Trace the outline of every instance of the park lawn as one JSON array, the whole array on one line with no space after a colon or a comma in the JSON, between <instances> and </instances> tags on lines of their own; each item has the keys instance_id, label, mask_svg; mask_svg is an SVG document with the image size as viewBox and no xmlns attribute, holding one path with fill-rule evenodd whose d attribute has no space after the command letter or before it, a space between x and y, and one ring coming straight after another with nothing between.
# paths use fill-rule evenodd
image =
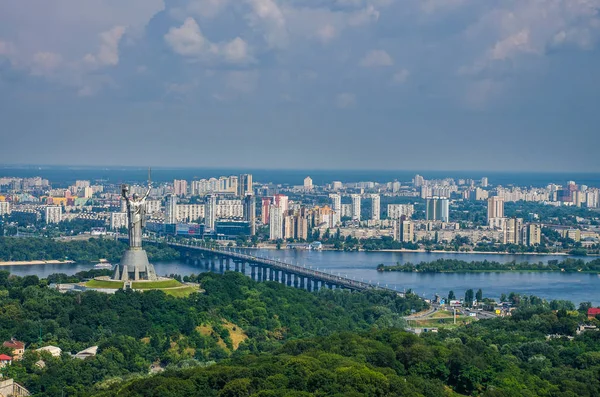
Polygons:
<instances>
[{"instance_id":1,"label":"park lawn","mask_svg":"<svg viewBox=\"0 0 600 397\"><path fill-rule=\"evenodd\" d=\"M186 297L192 294L199 291L199 289L194 287L180 287L182 288L177 288L165 289L161 290L166 294L177 298Z\"/></svg>"},{"instance_id":2,"label":"park lawn","mask_svg":"<svg viewBox=\"0 0 600 397\"><path fill-rule=\"evenodd\" d=\"M91 280L85 283L85 287L96 288L118 289L124 288L123 287L124 282L120 281L97 280Z\"/></svg>"},{"instance_id":3,"label":"park lawn","mask_svg":"<svg viewBox=\"0 0 600 397\"><path fill-rule=\"evenodd\" d=\"M145 282L132 282L132 289L156 289L171 288L178 287L182 285L179 281L172 279L168 280L159 281Z\"/></svg>"}]
</instances>

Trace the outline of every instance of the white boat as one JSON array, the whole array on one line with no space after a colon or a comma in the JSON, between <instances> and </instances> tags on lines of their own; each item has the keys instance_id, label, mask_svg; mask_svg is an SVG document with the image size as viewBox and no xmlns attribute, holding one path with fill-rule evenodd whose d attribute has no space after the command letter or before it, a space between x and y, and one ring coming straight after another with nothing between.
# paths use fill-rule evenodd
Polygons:
<instances>
[{"instance_id":1,"label":"white boat","mask_svg":"<svg viewBox=\"0 0 600 397\"><path fill-rule=\"evenodd\" d=\"M113 265L109 263L106 262L102 262L95 265L94 264L94 269L97 270L108 269L112 269L113 267Z\"/></svg>"}]
</instances>

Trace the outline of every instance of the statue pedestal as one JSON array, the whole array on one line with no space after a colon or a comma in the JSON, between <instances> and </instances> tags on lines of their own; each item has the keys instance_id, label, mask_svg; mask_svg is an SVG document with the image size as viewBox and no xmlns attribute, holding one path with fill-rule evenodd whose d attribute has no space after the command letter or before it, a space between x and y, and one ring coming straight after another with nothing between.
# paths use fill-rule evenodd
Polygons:
<instances>
[{"instance_id":1,"label":"statue pedestal","mask_svg":"<svg viewBox=\"0 0 600 397\"><path fill-rule=\"evenodd\" d=\"M138 248L129 248L124 254L119 265L116 266L113 279L124 281L131 280L135 281L140 280L157 280L155 269L149 262L145 250Z\"/></svg>"}]
</instances>

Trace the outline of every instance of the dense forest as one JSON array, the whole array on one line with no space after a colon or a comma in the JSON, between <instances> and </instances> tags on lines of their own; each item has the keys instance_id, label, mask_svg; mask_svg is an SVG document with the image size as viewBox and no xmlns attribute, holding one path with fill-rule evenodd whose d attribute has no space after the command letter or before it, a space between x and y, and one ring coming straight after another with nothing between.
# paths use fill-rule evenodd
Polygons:
<instances>
[{"instance_id":1,"label":"dense forest","mask_svg":"<svg viewBox=\"0 0 600 397\"><path fill-rule=\"evenodd\" d=\"M28 345L24 358L1 370L4 377L11 377L29 389L34 396L140 396L172 397L189 396L427 396L540 396L567 397L600 395L600 332L590 331L577 335L579 324L600 325L597 319L588 320L585 314L590 303L582 304L577 312L573 306L513 294L513 302L518 308L511 317L477 321L466 326L417 336L404 331L403 315L427 309L428 305L412 293L404 297L384 291L351 292L326 289L313 293L272 282L257 283L239 273L228 272L223 275L209 273L187 276L187 280L201 283L204 292L184 298L170 297L160 291L120 291L113 295L91 292L62 294L47 287L49 281L80 279L93 276L94 272L81 273L74 276L56 275L40 281L37 276L16 277L0 270L0 339L18 338ZM68 355L94 345L99 347L98 355L83 360L75 359ZM64 351L59 358L36 352L36 347L56 345ZM0 353L11 353L0 346Z\"/></svg>"},{"instance_id":2,"label":"dense forest","mask_svg":"<svg viewBox=\"0 0 600 397\"><path fill-rule=\"evenodd\" d=\"M93 292L61 294L46 287L49 280L39 280L36 276L16 277L0 271L0 338L7 340L14 336L28 345L24 359L2 369L4 376L14 378L37 396L60 395L63 389L68 396L87 396L92 388L99 390L115 382L146 374L153 363L169 369L204 365L231 357L266 354L277 350L285 341L329 335L344 331L362 331L404 326L403 315L427 308L427 304L413 294L403 298L392 293L378 292L354 293L325 290L315 293L287 287L275 282L257 283L239 273L229 272L224 275L208 273L186 278L200 283L205 292L184 298L173 298L160 291L134 292L118 292L112 295ZM94 345L99 346L99 355L84 361L70 358L68 352L74 353ZM34 349L49 345L59 346L64 352L60 359L37 353ZM54 281L72 277L57 275L49 278ZM42 357L46 367L40 368L36 363Z\"/></svg>"},{"instance_id":3,"label":"dense forest","mask_svg":"<svg viewBox=\"0 0 600 397\"><path fill-rule=\"evenodd\" d=\"M0 237L0 261L56 260L72 260L76 262L93 262L102 259L114 262L119 260L127 248L127 243L107 238L91 238L87 240L75 240L63 241L46 238L28 238ZM144 247L151 261L161 261L179 258L179 253L166 245L149 245Z\"/></svg>"},{"instance_id":4,"label":"dense forest","mask_svg":"<svg viewBox=\"0 0 600 397\"><path fill-rule=\"evenodd\" d=\"M514 261L506 263L502 263L494 261L467 261L452 259L440 259L429 262L422 262L418 264L407 263L388 266L381 264L377 266L377 271L416 272L432 273L449 272L476 272L499 271L533 271L556 272L581 272L600 273L600 259L595 259L587 262L580 259L567 258L561 261L555 260L551 260L546 263L540 262L535 263L531 262L518 262Z\"/></svg>"}]
</instances>

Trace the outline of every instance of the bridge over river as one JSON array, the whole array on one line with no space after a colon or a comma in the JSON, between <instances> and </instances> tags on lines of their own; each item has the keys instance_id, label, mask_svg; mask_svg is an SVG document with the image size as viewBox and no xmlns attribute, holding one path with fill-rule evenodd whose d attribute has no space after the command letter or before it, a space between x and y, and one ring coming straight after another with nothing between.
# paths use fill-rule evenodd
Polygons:
<instances>
[{"instance_id":1,"label":"bridge over river","mask_svg":"<svg viewBox=\"0 0 600 397\"><path fill-rule=\"evenodd\" d=\"M300 266L277 260L257 256L237 249L206 244L202 241L192 240L188 242L165 242L171 247L181 252L184 259L211 271L235 271L248 274L246 267L250 267L249 276L255 281L274 281L311 291L321 288L342 288L359 291L368 290L387 290L402 295L402 293L393 289L360 281L314 269L304 266ZM148 243L157 243L149 240Z\"/></svg>"}]
</instances>

